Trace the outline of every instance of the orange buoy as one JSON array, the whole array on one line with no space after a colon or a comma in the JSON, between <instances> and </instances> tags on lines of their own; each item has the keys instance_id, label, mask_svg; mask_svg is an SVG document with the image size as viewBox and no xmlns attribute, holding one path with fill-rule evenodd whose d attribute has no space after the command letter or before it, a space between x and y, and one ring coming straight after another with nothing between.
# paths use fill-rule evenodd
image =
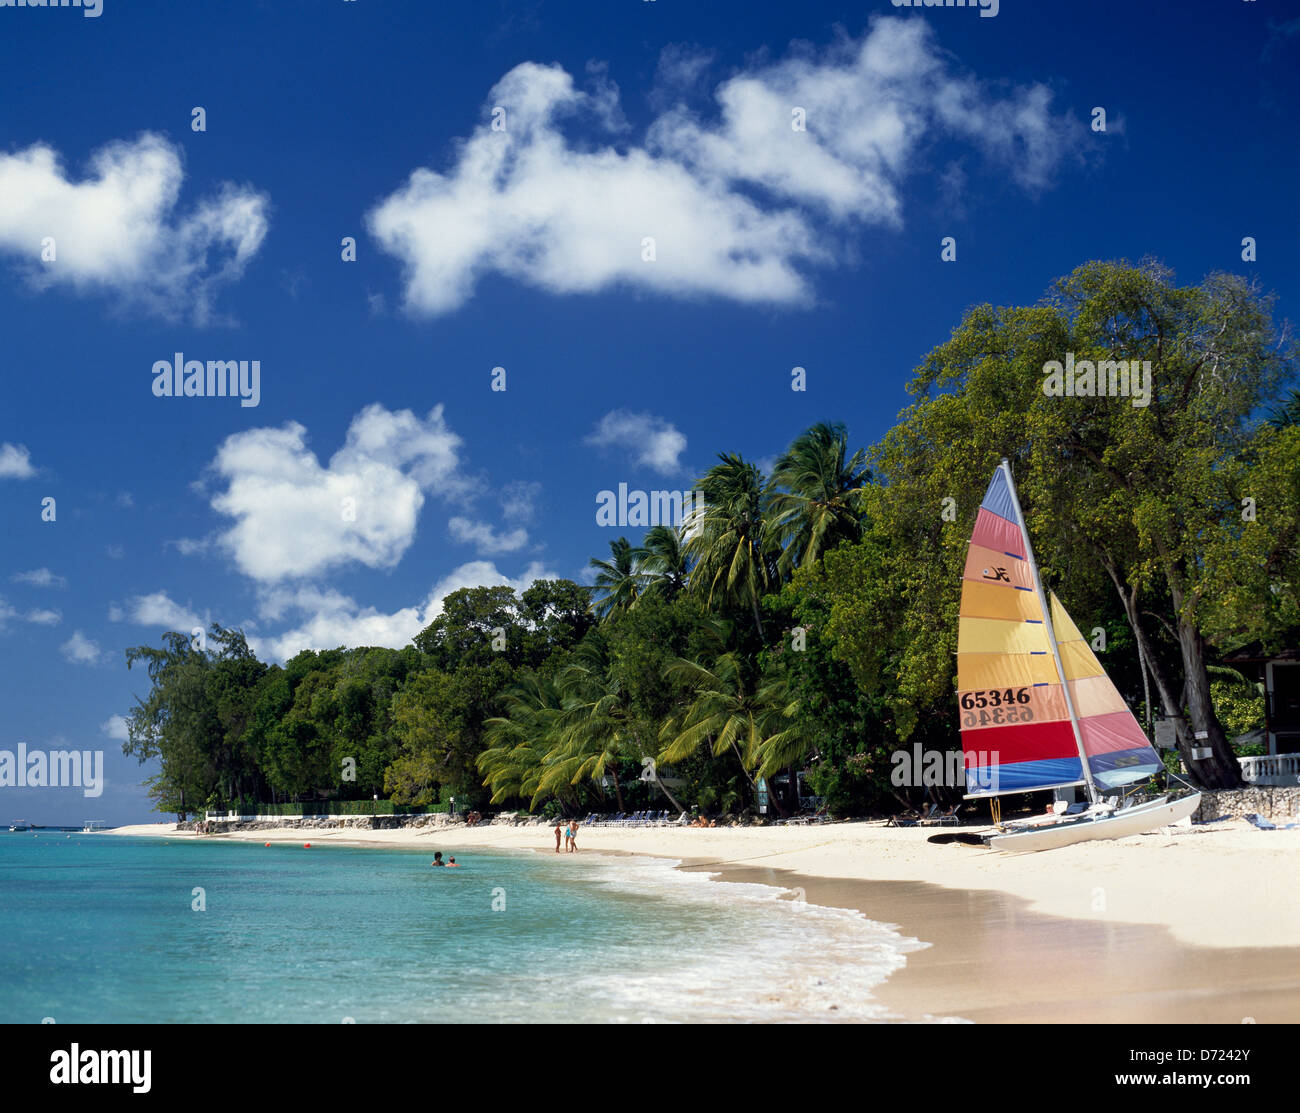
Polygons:
<instances>
[{"instance_id":1,"label":"orange buoy","mask_svg":"<svg viewBox=\"0 0 1300 1113\"><path fill-rule=\"evenodd\" d=\"M311 845L309 841L308 843L304 843L304 848L310 848Z\"/></svg>"},{"instance_id":2,"label":"orange buoy","mask_svg":"<svg viewBox=\"0 0 1300 1113\"><path fill-rule=\"evenodd\" d=\"M270 847L271 846L271 842L267 842L263 845L266 847Z\"/></svg>"}]
</instances>

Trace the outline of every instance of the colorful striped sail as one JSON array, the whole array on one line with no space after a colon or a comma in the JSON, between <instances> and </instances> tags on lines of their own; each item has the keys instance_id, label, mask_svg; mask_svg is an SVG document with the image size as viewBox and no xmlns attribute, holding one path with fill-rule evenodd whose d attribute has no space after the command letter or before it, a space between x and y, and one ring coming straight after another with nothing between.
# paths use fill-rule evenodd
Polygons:
<instances>
[{"instance_id":1,"label":"colorful striped sail","mask_svg":"<svg viewBox=\"0 0 1300 1113\"><path fill-rule=\"evenodd\" d=\"M1107 788L1118 787L1152 775L1162 769L1163 763L1121 695L1107 675L1090 647L1053 593L1050 598L1051 618L1083 746L1094 781Z\"/></svg>"},{"instance_id":2,"label":"colorful striped sail","mask_svg":"<svg viewBox=\"0 0 1300 1113\"><path fill-rule=\"evenodd\" d=\"M1151 774L1161 764L1133 716L1071 620L1054 597L1050 607L1062 668L1070 685L1070 701L1056 663L1027 534L1006 466L996 471L978 513L963 574L958 643L958 697L968 796L989 796L1087 783L1080 753L1086 753L1094 781L1109 788ZM1069 709L1073 701L1078 729Z\"/></svg>"}]
</instances>

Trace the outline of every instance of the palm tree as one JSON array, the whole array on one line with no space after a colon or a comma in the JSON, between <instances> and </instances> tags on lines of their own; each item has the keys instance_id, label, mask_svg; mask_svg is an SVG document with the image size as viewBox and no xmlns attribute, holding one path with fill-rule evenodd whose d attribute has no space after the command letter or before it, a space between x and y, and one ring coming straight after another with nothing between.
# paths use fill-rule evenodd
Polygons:
<instances>
[{"instance_id":1,"label":"palm tree","mask_svg":"<svg viewBox=\"0 0 1300 1113\"><path fill-rule=\"evenodd\" d=\"M1270 423L1276 427L1281 428L1300 424L1300 390L1293 389L1286 400L1271 410Z\"/></svg>"},{"instance_id":2,"label":"palm tree","mask_svg":"<svg viewBox=\"0 0 1300 1113\"><path fill-rule=\"evenodd\" d=\"M602 618L627 609L633 604L640 593L640 582L637 570L639 550L635 549L624 536L610 543L611 559L604 561L593 558L589 565L597 571L594 585L592 607L593 611Z\"/></svg>"},{"instance_id":3,"label":"palm tree","mask_svg":"<svg viewBox=\"0 0 1300 1113\"><path fill-rule=\"evenodd\" d=\"M762 738L757 747L758 776L771 780L776 774L784 771L789 776L790 802L797 807L797 770L817 754L817 738L811 725L801 716L802 698L789 671L782 670L766 680L760 688L756 698L762 710L761 727Z\"/></svg>"},{"instance_id":4,"label":"palm tree","mask_svg":"<svg viewBox=\"0 0 1300 1113\"><path fill-rule=\"evenodd\" d=\"M719 461L695 485L703 498L704 509L697 517L684 550L694 563L690 573L691 588L705 595L711 607L717 602L750 608L760 640L765 637L758 603L774 584L776 548L767 523L768 495L760 470L737 454L720 454Z\"/></svg>"},{"instance_id":5,"label":"palm tree","mask_svg":"<svg viewBox=\"0 0 1300 1113\"><path fill-rule=\"evenodd\" d=\"M556 684L562 698L562 710L556 721L556 744L546 758L547 767L540 781L541 789L553 791L579 784L583 779L600 780L608 773L612 778L619 811L623 811L623 800L617 773L617 762L625 755L626 711L619 691L609 683L609 660L604 638L589 636L575 650L573 658L557 675Z\"/></svg>"},{"instance_id":6,"label":"palm tree","mask_svg":"<svg viewBox=\"0 0 1300 1113\"><path fill-rule=\"evenodd\" d=\"M687 585L689 578L689 565L681 534L678 530L668 526L658 525L649 529L638 552L637 570L643 586L642 595L657 594L669 600L676 598Z\"/></svg>"},{"instance_id":7,"label":"palm tree","mask_svg":"<svg viewBox=\"0 0 1300 1113\"><path fill-rule=\"evenodd\" d=\"M847 430L843 424L817 423L801 434L778 460L771 476L770 522L772 530L784 539L780 565L783 575L789 575L795 567L815 562L823 552L841 541L857 539L861 532L863 490L871 478L863 449L847 458Z\"/></svg>"},{"instance_id":8,"label":"palm tree","mask_svg":"<svg viewBox=\"0 0 1300 1113\"><path fill-rule=\"evenodd\" d=\"M759 764L767 724L771 721L773 708L764 692L755 691L749 680L749 668L744 657L736 652L726 652L709 665L679 657L667 668L668 677L685 682L689 690L689 702L683 711L665 722L660 732L660 740L664 747L660 756L665 763L679 761L694 755L706 742L715 758L729 750L735 755L750 786L757 794L757 786L751 770ZM771 797L782 815L788 814L774 792Z\"/></svg>"},{"instance_id":9,"label":"palm tree","mask_svg":"<svg viewBox=\"0 0 1300 1113\"><path fill-rule=\"evenodd\" d=\"M530 798L533 805L540 796L540 781L545 769L546 756L554 746L557 720L562 710L561 696L553 680L530 674L504 695L505 714L486 720L484 732L487 747L477 758L478 770L484 774L484 784L492 790L491 802L495 804L513 798Z\"/></svg>"},{"instance_id":10,"label":"palm tree","mask_svg":"<svg viewBox=\"0 0 1300 1113\"><path fill-rule=\"evenodd\" d=\"M607 774L611 777L619 810L625 810L616 765L624 759L643 760L649 756L644 738L648 728L635 717L618 683L611 678L608 650L603 638L590 636L578 646L571 661L558 674L556 682L562 697L563 711L556 721L557 744L546 757L547 768L538 782L542 791L556 791L566 785L576 785L585 779L599 781ZM684 810L662 782L651 764L650 778L679 812Z\"/></svg>"}]
</instances>

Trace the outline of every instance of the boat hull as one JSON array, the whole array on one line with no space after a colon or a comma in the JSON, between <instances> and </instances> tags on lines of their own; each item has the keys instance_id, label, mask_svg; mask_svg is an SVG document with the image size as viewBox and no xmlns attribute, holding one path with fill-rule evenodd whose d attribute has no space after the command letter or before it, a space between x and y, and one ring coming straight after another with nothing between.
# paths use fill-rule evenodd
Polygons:
<instances>
[{"instance_id":1,"label":"boat hull","mask_svg":"<svg viewBox=\"0 0 1300 1113\"><path fill-rule=\"evenodd\" d=\"M1112 813L1102 818L1093 819L1083 818L1065 823L1049 825L1020 832L995 835L987 841L991 849L1012 852L1037 852L1085 841L1120 838L1153 830L1179 821L1192 815L1200 804L1201 794L1194 793L1174 800L1163 799Z\"/></svg>"}]
</instances>

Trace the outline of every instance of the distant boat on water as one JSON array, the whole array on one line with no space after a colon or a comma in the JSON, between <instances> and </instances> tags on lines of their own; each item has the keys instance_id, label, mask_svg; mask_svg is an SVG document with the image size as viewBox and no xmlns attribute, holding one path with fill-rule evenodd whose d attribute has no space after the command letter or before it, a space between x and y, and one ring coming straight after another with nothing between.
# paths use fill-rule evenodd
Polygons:
<instances>
[{"instance_id":1,"label":"distant boat on water","mask_svg":"<svg viewBox=\"0 0 1300 1113\"><path fill-rule=\"evenodd\" d=\"M31 824L25 821L17 821L19 822L9 825L9 832L23 832L31 830Z\"/></svg>"},{"instance_id":2,"label":"distant boat on water","mask_svg":"<svg viewBox=\"0 0 1300 1113\"><path fill-rule=\"evenodd\" d=\"M1094 653L1058 600L1044 592L1008 462L1004 459L995 473L977 515L963 575L958 642L958 692L968 797L991 797L997 833L984 840L995 850L1040 851L1087 840L1118 838L1155 829L1193 815L1201 799L1199 793L1144 795L1138 785L1164 770L1164 764ZM1000 822L1000 796L1082 785L1088 802L1056 806L1052 813L1024 820Z\"/></svg>"}]
</instances>

